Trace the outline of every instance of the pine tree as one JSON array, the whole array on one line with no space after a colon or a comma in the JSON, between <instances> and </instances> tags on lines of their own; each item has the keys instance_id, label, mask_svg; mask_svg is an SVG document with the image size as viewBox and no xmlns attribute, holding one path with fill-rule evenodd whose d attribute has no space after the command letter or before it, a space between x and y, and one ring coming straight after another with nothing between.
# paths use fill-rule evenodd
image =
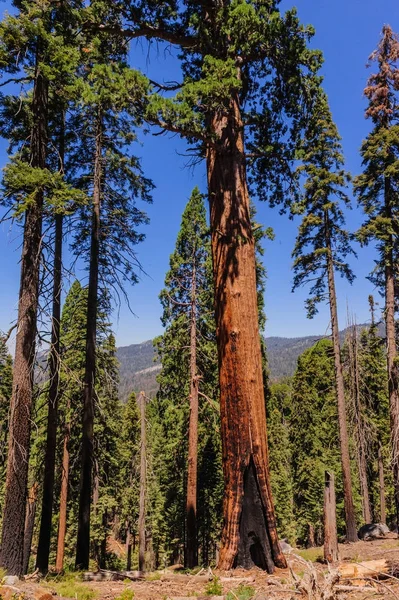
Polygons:
<instances>
[{"instance_id":1,"label":"pine tree","mask_svg":"<svg viewBox=\"0 0 399 600\"><path fill-rule=\"evenodd\" d=\"M0 513L3 514L4 491L3 486L5 479L5 469L7 457L8 420L12 389L12 359L8 352L7 346L4 338L0 336L0 480L1 484L0 491Z\"/></svg>"},{"instance_id":2,"label":"pine tree","mask_svg":"<svg viewBox=\"0 0 399 600\"><path fill-rule=\"evenodd\" d=\"M225 483L224 526L219 566L224 570L241 563L253 564L244 530L250 514L258 507L252 530L257 565L272 571L275 565L286 567L286 562L279 548L269 478L262 366L256 295L255 247L252 235L247 170L249 166L260 196L280 200L284 197L286 181L291 181L289 166L303 121L302 109L312 88L320 82L313 77L320 63L320 54L307 50L307 42L313 30L301 27L294 9L281 16L274 3L224 0L220 2L196 3L189 1L178 7L176 2L162 3L127 1L123 3L123 38L150 37L176 44L181 50L184 82L176 97L155 95L150 98L145 112L149 121L199 144L200 155L206 157L210 208L221 400L221 416ZM253 158L248 162L246 151Z\"/></svg>"},{"instance_id":3,"label":"pine tree","mask_svg":"<svg viewBox=\"0 0 399 600\"><path fill-rule=\"evenodd\" d=\"M322 541L323 513L323 495L325 470L334 471L339 482L341 474L339 443L337 405L335 400L334 353L331 341L322 339L299 357L297 369L293 381L290 426L290 435L292 459L294 502L294 518L298 540L301 544L312 545ZM342 507L342 487L338 484L338 507L341 514ZM343 519L339 518L339 528Z\"/></svg>"},{"instance_id":4,"label":"pine tree","mask_svg":"<svg viewBox=\"0 0 399 600\"><path fill-rule=\"evenodd\" d=\"M330 308L335 367L337 404L338 408L342 471L344 490L347 537L348 541L355 541L357 537L355 514L353 499L344 385L340 348L335 279L336 271L351 282L355 278L345 258L353 252L350 243L350 235L344 228L343 206L350 206L350 201L345 192L348 176L343 167L344 162L338 132L331 116L327 100L324 94L320 93L315 102L314 118L310 120L301 151L303 163L299 171L305 175L305 189L303 202L298 209L303 215L293 253L294 261L294 289L311 282L310 298L306 302L309 319L317 312L317 304L327 297Z\"/></svg>"},{"instance_id":5,"label":"pine tree","mask_svg":"<svg viewBox=\"0 0 399 600\"><path fill-rule=\"evenodd\" d=\"M164 311L162 321L167 330L156 345L164 367L158 379L160 386L157 400L158 406L157 411L167 442L171 447L172 461L170 467L164 463L171 478L175 480L175 493L169 479L167 494L173 499L174 509L171 525L176 531L170 530L169 537L178 543L173 551L176 560L179 553L179 545L185 540L185 563L190 569L198 562L198 542L197 533L199 526L197 513L198 493L198 484L201 474L202 452L210 453L216 462L219 448L212 437L212 430L206 435L203 429L206 421L214 422L210 403L214 403L212 411L217 413L217 381L215 355L215 329L213 319L213 294L211 278L209 235L202 194L195 188L183 213L181 226L176 243L176 248L170 259L170 269L165 278L166 287L160 296ZM209 484L215 481L208 458L207 471L211 480L208 484L203 480L204 490L209 490ZM166 500L165 510L170 512L171 508ZM184 513L186 528L181 528ZM188 429L188 446L185 444ZM201 410L201 423L198 418Z\"/></svg>"},{"instance_id":6,"label":"pine tree","mask_svg":"<svg viewBox=\"0 0 399 600\"><path fill-rule=\"evenodd\" d=\"M136 207L136 197L149 200L150 182L142 176L138 160L127 151L128 146L134 139L133 129L138 123L134 104L145 92L143 81L137 73L129 69L124 62L126 49L109 35L99 34L89 39L89 58L81 80L81 88L75 114L76 131L82 134L82 143L76 151L75 162L78 180L91 198L90 214L83 210L74 245L74 251L85 258L89 270L86 359L82 432L82 464L76 566L80 568L88 568L89 557L91 488L93 457L93 434L96 363L96 342L98 302L105 287L118 294L126 281L136 283L138 263L134 247L144 236L137 231L137 226L146 222L146 216ZM93 2L90 10L101 12L103 4ZM82 165L82 154L88 158Z\"/></svg>"},{"instance_id":7,"label":"pine tree","mask_svg":"<svg viewBox=\"0 0 399 600\"><path fill-rule=\"evenodd\" d=\"M396 361L397 353L395 327L395 291L397 283L397 267L398 207L397 198L399 178L399 126L397 122L399 113L398 93L399 63L399 38L387 24L382 30L382 38L375 52L371 55L370 60L378 63L378 72L370 76L364 92L369 102L365 117L372 119L373 129L363 143L361 151L364 170L355 180L355 192L366 216L366 220L357 235L362 243L376 242L380 257L374 275L377 285L384 289L389 394L395 500L398 521L399 517L399 383Z\"/></svg>"}]
</instances>

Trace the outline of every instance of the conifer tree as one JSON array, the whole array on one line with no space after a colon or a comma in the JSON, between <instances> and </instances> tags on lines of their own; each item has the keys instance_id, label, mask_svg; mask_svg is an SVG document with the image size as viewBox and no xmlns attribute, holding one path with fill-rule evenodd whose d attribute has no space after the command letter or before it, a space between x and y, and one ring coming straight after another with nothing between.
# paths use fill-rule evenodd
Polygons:
<instances>
[{"instance_id":1,"label":"conifer tree","mask_svg":"<svg viewBox=\"0 0 399 600\"><path fill-rule=\"evenodd\" d=\"M4 491L3 486L5 479L5 469L7 457L8 420L12 389L12 359L8 352L7 346L4 338L0 336L0 480L1 484L0 491L0 513L3 514Z\"/></svg>"},{"instance_id":2,"label":"conifer tree","mask_svg":"<svg viewBox=\"0 0 399 600\"><path fill-rule=\"evenodd\" d=\"M35 349L41 254L42 250L42 228L44 207L64 201L68 189L61 174L52 173L47 167L48 141L48 113L49 81L59 65L57 59L60 55L58 41L52 30L54 11L54 6L32 0L25 3L13 2L18 12L15 16L7 16L0 25L0 69L12 75L9 81L31 84L31 92L28 99L30 131L28 142L9 164L4 174L4 185L7 191L6 201L12 208L13 215L24 222L18 314L18 325L14 365L13 392L11 406L8 461L0 562L10 574L21 575L23 567L23 546L32 403L33 369Z\"/></svg>"},{"instance_id":3,"label":"conifer tree","mask_svg":"<svg viewBox=\"0 0 399 600\"><path fill-rule=\"evenodd\" d=\"M343 206L350 206L350 201L345 192L348 176L343 167L344 160L342 154L339 135L331 116L327 99L321 91L315 102L314 118L310 120L301 151L303 166L298 168L305 176L303 204L299 205L299 210L303 215L293 253L294 261L294 288L311 283L310 297L306 302L309 319L317 312L317 304L327 298L330 307L331 325L334 353L336 388L345 506L346 536L348 541L355 541L357 537L356 522L353 498L344 385L340 348L335 281L335 272L353 282L354 276L345 258L353 252L350 243L350 235L344 228Z\"/></svg>"},{"instance_id":4,"label":"conifer tree","mask_svg":"<svg viewBox=\"0 0 399 600\"><path fill-rule=\"evenodd\" d=\"M321 543L323 522L323 495L325 470L332 470L340 481L341 470L339 445L338 441L337 406L335 398L334 355L333 346L330 340L321 340L299 357L298 364L293 381L290 428L290 435L292 454L293 488L294 494L294 516L297 538L300 543L310 546ZM342 504L342 486L337 484L339 516L338 523L340 530L343 523L341 516Z\"/></svg>"},{"instance_id":5,"label":"conifer tree","mask_svg":"<svg viewBox=\"0 0 399 600\"><path fill-rule=\"evenodd\" d=\"M373 129L363 143L361 151L364 170L355 180L355 190L358 200L367 218L358 233L359 240L364 244L376 242L379 253L379 260L373 276L377 284L384 289L387 356L393 471L397 518L399 521L399 383L396 360L397 354L395 327L395 292L397 284L398 232L398 209L397 196L399 187L399 127L398 123L399 109L398 95L399 87L399 38L387 24L383 29L379 45L369 60L378 64L378 71L370 77L364 92L369 102L365 117L372 119Z\"/></svg>"},{"instance_id":6,"label":"conifer tree","mask_svg":"<svg viewBox=\"0 0 399 600\"><path fill-rule=\"evenodd\" d=\"M89 58L81 80L81 88L76 105L75 120L76 131L82 134L82 143L75 153L77 180L92 198L89 214L83 209L75 238L74 251L85 258L88 265L89 275L87 314L87 337L82 438L82 464L76 566L80 568L88 568L89 555L91 487L93 459L93 431L96 363L96 342L98 303L103 290L107 288L119 294L125 282L137 282L136 269L139 264L133 247L144 238L137 230L137 226L146 222L146 216L136 207L136 197L149 200L150 182L142 176L138 160L126 149L134 139L133 129L138 123L134 102L142 97L145 92L145 83L138 73L129 69L124 62L126 50L110 35L100 34L89 39ZM102 4L93 2L90 10L101 12ZM87 159L82 163L82 153Z\"/></svg>"},{"instance_id":7,"label":"conifer tree","mask_svg":"<svg viewBox=\"0 0 399 600\"><path fill-rule=\"evenodd\" d=\"M255 248L251 228L247 167L251 172L261 198L272 198L274 203L284 198L285 187L291 183L290 164L302 124L302 110L312 89L320 83L314 76L320 64L320 54L306 48L313 29L301 27L294 9L281 16L275 4L265 0L253 2L225 0L198 3L187 0L180 6L177 2L159 3L131 0L123 3L122 12L125 21L121 32L125 39L143 37L154 38L175 44L181 49L184 82L176 97L153 95L147 106L146 119L168 131L178 133L192 142L198 142L201 156L206 157L211 223L221 400L221 416L225 483L224 526L219 566L225 570L240 564L253 565L245 532L247 517L257 507L252 545L261 550L252 553L258 565L272 571L275 565L286 567L286 562L279 548L269 477L261 351L259 337L255 271Z\"/></svg>"},{"instance_id":8,"label":"conifer tree","mask_svg":"<svg viewBox=\"0 0 399 600\"><path fill-rule=\"evenodd\" d=\"M214 444L211 433L203 438L198 452L198 429L203 430L205 418L209 417L209 402L215 402L214 410L216 409L217 379L215 358L215 331L213 319L213 295L211 273L209 235L202 194L195 188L184 211L174 253L170 256L170 269L165 278L166 287L160 296L164 311L162 321L167 330L157 345L163 368L158 380L160 384L158 396L160 414L159 418L167 421L167 437L177 449L180 464L172 467L177 477L176 496L181 503L176 518L182 510L185 497L185 529L174 535L180 542L185 538L185 563L190 569L198 562L198 542L197 538L198 524L197 511L199 471L198 466L201 462L201 454L209 439L208 453ZM173 436L168 422L175 422L178 427ZM187 435L187 417L188 419L188 448L183 441ZM172 419L168 412L176 412L180 417ZM182 490L186 472L187 478L186 490ZM201 406L202 427L199 421L199 410ZM205 487L209 489L209 484L204 483Z\"/></svg>"}]
</instances>

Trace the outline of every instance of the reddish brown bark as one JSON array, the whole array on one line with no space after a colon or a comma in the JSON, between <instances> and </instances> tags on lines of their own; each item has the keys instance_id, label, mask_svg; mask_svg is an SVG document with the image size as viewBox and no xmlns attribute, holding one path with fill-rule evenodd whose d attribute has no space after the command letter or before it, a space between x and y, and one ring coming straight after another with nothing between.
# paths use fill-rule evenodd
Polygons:
<instances>
[{"instance_id":1,"label":"reddish brown bark","mask_svg":"<svg viewBox=\"0 0 399 600\"><path fill-rule=\"evenodd\" d=\"M88 569L89 565L90 545L90 513L92 486L93 447L94 423L94 404L96 357L96 341L98 294L99 261L100 241L100 216L102 177L102 146L103 126L100 112L97 117L96 128L96 136L94 162L94 177L90 258L87 315L87 330L85 364L85 371L83 399L82 448L79 505L76 565L76 569Z\"/></svg>"},{"instance_id":2,"label":"reddish brown bark","mask_svg":"<svg viewBox=\"0 0 399 600\"><path fill-rule=\"evenodd\" d=\"M326 211L325 218L327 257L327 270L332 336L334 355L335 374L338 416L338 422L340 445L343 483L345 515L346 533L346 537L347 541L357 541L356 521L354 508L350 464L349 445L346 415L345 396L340 347L335 284L334 275L334 270L331 247L331 240L329 232L330 225L328 211Z\"/></svg>"},{"instance_id":3,"label":"reddish brown bark","mask_svg":"<svg viewBox=\"0 0 399 600\"><path fill-rule=\"evenodd\" d=\"M186 510L186 532L187 538L186 545L185 564L187 568L193 568L198 564L197 547L197 474L198 452L198 389L197 366L197 346L196 337L197 333L196 312L196 269L194 264L192 276L190 318L191 318L190 333L190 412L188 437L189 441L188 458L187 485Z\"/></svg>"},{"instance_id":4,"label":"reddish brown bark","mask_svg":"<svg viewBox=\"0 0 399 600\"><path fill-rule=\"evenodd\" d=\"M37 482L34 482L30 489L27 500L25 521L24 534L23 559L23 574L28 574L30 556L34 530L36 511L39 486Z\"/></svg>"},{"instance_id":5,"label":"reddish brown bark","mask_svg":"<svg viewBox=\"0 0 399 600\"><path fill-rule=\"evenodd\" d=\"M145 411L145 396L144 392L140 392L139 398L141 429L140 470L140 487L139 510L138 528L139 542L139 572L145 572L145 550L146 542L145 529L146 507L146 487L147 483L146 462L146 434Z\"/></svg>"},{"instance_id":6,"label":"reddish brown bark","mask_svg":"<svg viewBox=\"0 0 399 600\"><path fill-rule=\"evenodd\" d=\"M246 567L255 564L272 572L275 565L286 568L286 560L279 547L270 482L261 350L258 323L254 241L252 236L241 115L238 94L232 96L229 113L215 113L210 123L215 142L207 148L207 167L211 222L220 390L220 404L225 491L223 511L224 521L218 568L226 570L239 565Z\"/></svg>"},{"instance_id":7,"label":"reddish brown bark","mask_svg":"<svg viewBox=\"0 0 399 600\"><path fill-rule=\"evenodd\" d=\"M335 479L334 474L326 471L325 476L324 505L324 557L327 562L334 562L339 560L338 543L337 533L336 510Z\"/></svg>"},{"instance_id":8,"label":"reddish brown bark","mask_svg":"<svg viewBox=\"0 0 399 600\"><path fill-rule=\"evenodd\" d=\"M11 402L9 428L9 441L0 563L10 575L23 575L23 557L24 535L31 425L32 397L38 301L42 229L43 193L40 189L25 214L24 235L21 262L21 273L18 312L18 325L13 373L13 390ZM32 167L45 168L46 164L48 84L40 71L36 70L32 104L33 122L30 163ZM39 51L37 62L39 65Z\"/></svg>"},{"instance_id":9,"label":"reddish brown bark","mask_svg":"<svg viewBox=\"0 0 399 600\"><path fill-rule=\"evenodd\" d=\"M71 432L71 426L68 418L65 427L65 431L64 435L63 448L62 471L61 478L60 508L59 513L59 522L57 548L56 563L56 572L63 572L63 567L65 548L65 542L67 519L67 503L69 479L69 460L70 456L69 449L69 443ZM66 409L69 410L69 405Z\"/></svg>"}]
</instances>

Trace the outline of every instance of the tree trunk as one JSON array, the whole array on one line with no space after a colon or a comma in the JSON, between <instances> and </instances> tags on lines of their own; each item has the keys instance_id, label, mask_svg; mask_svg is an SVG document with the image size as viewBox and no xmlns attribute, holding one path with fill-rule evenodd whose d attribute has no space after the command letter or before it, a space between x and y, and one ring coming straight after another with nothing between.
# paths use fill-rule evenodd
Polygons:
<instances>
[{"instance_id":1,"label":"tree trunk","mask_svg":"<svg viewBox=\"0 0 399 600\"><path fill-rule=\"evenodd\" d=\"M392 249L394 244L393 237L389 235L389 239L386 243L385 260L385 298L386 304L385 309L386 331L387 355L388 384L391 433L392 458L393 472L394 493L397 523L399 523L399 394L398 387L399 383L398 374L398 368L396 364L397 351L396 346L395 313L395 267L393 253ZM392 212L390 199L391 191L390 179L385 178L385 199L386 215L388 219L392 220Z\"/></svg>"},{"instance_id":2,"label":"tree trunk","mask_svg":"<svg viewBox=\"0 0 399 600\"><path fill-rule=\"evenodd\" d=\"M50 381L47 426L47 435L44 466L43 492L40 528L36 564L36 568L42 573L47 573L48 569L51 538L56 453L57 424L59 392L60 364L60 329L61 307L62 275L62 249L63 227L63 214L56 214L55 220L54 262L53 273L52 335L49 361L50 369ZM62 114L59 154L60 164L60 172L63 173L64 167L65 142L64 137L64 114Z\"/></svg>"},{"instance_id":3,"label":"tree trunk","mask_svg":"<svg viewBox=\"0 0 399 600\"><path fill-rule=\"evenodd\" d=\"M25 575L28 573L32 542L35 522L36 510L39 487L38 483L36 481L32 486L29 492L27 502L25 519L24 534L23 559L23 574Z\"/></svg>"},{"instance_id":4,"label":"tree trunk","mask_svg":"<svg viewBox=\"0 0 399 600\"><path fill-rule=\"evenodd\" d=\"M37 319L42 233L43 191L39 190L26 212L25 216L18 312L18 325L13 373L13 390L10 410L9 433L9 441L0 563L10 575L23 575L23 547L30 445L33 378ZM31 136L31 146L30 163L32 167L45 168L46 163L48 86L47 81L36 66L35 81L32 104L32 114L33 126ZM36 63L38 66L40 57L38 51Z\"/></svg>"},{"instance_id":5,"label":"tree trunk","mask_svg":"<svg viewBox=\"0 0 399 600\"><path fill-rule=\"evenodd\" d=\"M145 572L145 539L146 487L147 478L146 469L146 434L145 411L145 396L144 392L140 392L139 398L141 421L141 434L140 467L140 487L139 510L138 528L139 542L139 563L138 567L140 572Z\"/></svg>"},{"instance_id":6,"label":"tree trunk","mask_svg":"<svg viewBox=\"0 0 399 600\"><path fill-rule=\"evenodd\" d=\"M356 521L354 508L350 464L349 445L346 415L344 384L341 359L336 296L333 261L332 257L330 235L330 225L328 212L326 210L325 218L327 257L327 267L329 298L334 356L338 418L339 433L342 469L344 500L346 531L346 537L347 541L352 542L357 541Z\"/></svg>"},{"instance_id":7,"label":"tree trunk","mask_svg":"<svg viewBox=\"0 0 399 600\"><path fill-rule=\"evenodd\" d=\"M362 510L364 523L368 524L372 523L372 513L371 509L367 471L367 447L365 430L361 404L359 378L358 357L357 336L356 325L352 325L349 339L350 369L350 374L352 386L352 394L355 414L356 428L356 443L357 457L362 503Z\"/></svg>"},{"instance_id":8,"label":"tree trunk","mask_svg":"<svg viewBox=\"0 0 399 600\"><path fill-rule=\"evenodd\" d=\"M191 321L190 342L190 413L188 439L189 443L188 456L187 488L186 509L186 532L187 538L186 547L185 566L188 568L194 568L198 564L197 541L197 474L198 452L198 413L199 409L198 400L197 354L197 344L196 337L197 333L196 310L196 269L194 264L193 269L191 291L191 313L190 317Z\"/></svg>"},{"instance_id":9,"label":"tree trunk","mask_svg":"<svg viewBox=\"0 0 399 600\"><path fill-rule=\"evenodd\" d=\"M79 502L78 528L76 560L76 568L87 570L89 566L90 544L90 514L92 479L93 449L94 419L94 402L96 359L96 336L97 320L100 232L100 215L102 176L102 141L103 129L102 118L100 112L97 117L94 165L94 179L91 238L87 315L87 331L83 404L81 472Z\"/></svg>"},{"instance_id":10,"label":"tree trunk","mask_svg":"<svg viewBox=\"0 0 399 600\"><path fill-rule=\"evenodd\" d=\"M254 564L272 573L274 566L286 567L286 560L280 549L270 483L261 351L258 321L254 241L252 235L243 138L243 130L238 95L233 95L229 114L215 113L209 123L216 142L207 147L207 167L211 222L220 391L220 401L223 465L225 488L223 509L224 521L219 561L219 569L228 570L235 566L250 567Z\"/></svg>"},{"instance_id":11,"label":"tree trunk","mask_svg":"<svg viewBox=\"0 0 399 600\"><path fill-rule=\"evenodd\" d=\"M324 558L328 563L339 561L338 542L337 533L336 510L335 479L334 474L326 471L325 476L324 505Z\"/></svg>"},{"instance_id":12,"label":"tree trunk","mask_svg":"<svg viewBox=\"0 0 399 600\"><path fill-rule=\"evenodd\" d=\"M126 524L126 554L127 558L126 569L128 571L130 571L132 567L132 545L130 528L130 524L128 521Z\"/></svg>"},{"instance_id":13,"label":"tree trunk","mask_svg":"<svg viewBox=\"0 0 399 600\"><path fill-rule=\"evenodd\" d=\"M68 416L65 426L65 430L63 446L63 458L62 463L61 486L60 500L59 523L56 562L56 571L59 573L63 571L63 567L65 548L65 542L67 519L67 503L69 480L69 461L70 457L69 448L69 443L71 432L71 424ZM69 402L66 410L69 411Z\"/></svg>"},{"instance_id":14,"label":"tree trunk","mask_svg":"<svg viewBox=\"0 0 399 600\"><path fill-rule=\"evenodd\" d=\"M378 446L378 463L379 485L380 507L380 522L386 525L386 511L385 490L384 467L383 461L382 450L382 445L379 439Z\"/></svg>"}]
</instances>

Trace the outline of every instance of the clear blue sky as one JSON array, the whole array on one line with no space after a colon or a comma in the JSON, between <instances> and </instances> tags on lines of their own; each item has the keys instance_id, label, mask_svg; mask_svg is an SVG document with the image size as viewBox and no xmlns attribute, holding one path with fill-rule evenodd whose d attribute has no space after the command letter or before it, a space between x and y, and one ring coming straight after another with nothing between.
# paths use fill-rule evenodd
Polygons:
<instances>
[{"instance_id":1,"label":"clear blue sky","mask_svg":"<svg viewBox=\"0 0 399 600\"><path fill-rule=\"evenodd\" d=\"M368 75L366 67L367 58L377 44L383 24L388 23L399 32L399 11L396 0L297 0L296 5L302 22L313 24L317 32L312 45L321 49L326 57L323 71L334 118L342 136L347 168L355 175L360 171L359 148L370 126L363 116L365 104L362 92ZM152 223L146 227L146 241L137 248L140 260L148 276L142 276L140 283L128 290L131 305L136 316L132 316L125 306L113 317L118 346L141 342L161 333L159 294L168 265L169 256L173 249L183 209L193 187L197 184L205 193L206 183L204 165L189 169L185 143L177 137L141 135L142 145L136 148L147 176L153 179L156 186L153 205L147 208ZM277 335L289 337L325 333L329 325L328 306L321 306L319 315L310 322L306 317L303 302L307 295L305 290L292 294L291 253L295 238L297 224L258 202L258 222L274 228L276 239L272 242L266 242L265 264L269 273L266 292L267 336ZM0 231L1 280L0 297L0 330L7 330L16 316L19 279L20 238L18 229L1 225ZM378 294L365 278L373 266L374 250L358 248L358 259L351 264L358 277L352 286L337 280L340 324L342 329L346 324L347 306L359 323L369 320L367 298L370 293ZM160 81L179 80L179 67L161 45L149 52L147 44L138 42L131 48L132 65L147 69L151 77ZM363 218L355 205L347 220L349 230L355 231ZM0 140L0 166L4 166L6 159L6 144ZM282 0L282 10L294 4L288 0ZM4 2L0 9L6 10L10 2Z\"/></svg>"}]
</instances>

